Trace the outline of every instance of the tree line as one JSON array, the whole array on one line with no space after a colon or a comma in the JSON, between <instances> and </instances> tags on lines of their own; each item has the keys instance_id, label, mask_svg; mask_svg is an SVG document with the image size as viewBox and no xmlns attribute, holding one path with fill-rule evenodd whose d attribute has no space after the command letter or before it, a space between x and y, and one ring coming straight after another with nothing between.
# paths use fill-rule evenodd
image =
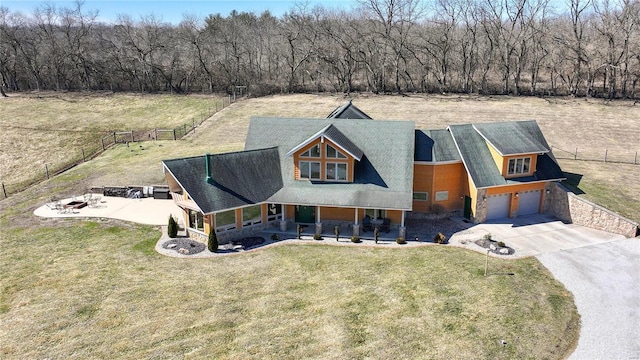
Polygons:
<instances>
[{"instance_id":1,"label":"tree line","mask_svg":"<svg viewBox=\"0 0 640 360\"><path fill-rule=\"evenodd\" d=\"M227 16L212 14L203 19L186 15L178 25L169 24L150 14L136 19L122 14L112 24L98 21L98 13L84 10L82 0L69 7L59 7L47 2L28 15L0 7L0 73L3 87L11 91L40 90L103 90L149 92L168 91L178 93L207 92L230 92L245 86L252 95L288 92L339 92L368 91L376 93L439 92L526 95L568 95L613 98L637 98L640 78L640 0L567 0L561 8L552 6L550 0L404 0L361 0L351 11L298 5L282 16L275 16L267 11L260 14L233 11Z\"/></svg>"}]
</instances>

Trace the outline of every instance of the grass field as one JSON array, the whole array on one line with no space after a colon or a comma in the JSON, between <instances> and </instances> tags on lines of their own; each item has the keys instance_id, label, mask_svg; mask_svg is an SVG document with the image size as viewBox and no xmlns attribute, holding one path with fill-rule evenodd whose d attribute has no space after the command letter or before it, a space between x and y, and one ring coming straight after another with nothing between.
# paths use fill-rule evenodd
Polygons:
<instances>
[{"instance_id":1,"label":"grass field","mask_svg":"<svg viewBox=\"0 0 640 360\"><path fill-rule=\"evenodd\" d=\"M215 111L216 107L222 108L222 99L214 96L186 96L91 93L45 93L13 94L8 98L0 98L0 127L4 135L0 138L0 179L7 187L10 194L36 179L43 179L46 173L45 163L52 173L65 164L82 159L83 151L88 155L102 148L101 139L105 134L115 131L142 131L156 128L167 129L201 120L203 114Z\"/></svg>"},{"instance_id":2,"label":"grass field","mask_svg":"<svg viewBox=\"0 0 640 360\"><path fill-rule=\"evenodd\" d=\"M576 344L579 319L570 295L534 258L507 262L490 259L491 277L483 278L484 256L456 248L433 247L392 251L366 248L339 248L315 246L282 246L259 252L213 260L180 260L157 255L152 249L159 236L158 229L108 220L98 221L47 220L34 217L31 212L52 196L78 194L89 186L158 184L163 182L160 159L242 149L250 116L324 116L347 100L338 96L295 95L243 100L214 115L183 141L156 141L117 146L102 155L59 176L0 201L0 225L3 229L0 292L0 357L9 359L40 358L395 358L538 358L561 359ZM448 124L510 119L537 119L552 145L572 146L567 142L632 150L639 133L638 109L625 102L610 104L580 100L548 101L541 99L430 97L360 97L353 102L374 118L413 119L423 128L442 128ZM640 184L638 166L562 160L565 171L583 175L578 186L593 200L638 219ZM588 119L594 119L586 131L578 131ZM24 156L47 156L35 150ZM156 127L152 120L141 124ZM502 338L508 346L497 345Z\"/></svg>"}]
</instances>

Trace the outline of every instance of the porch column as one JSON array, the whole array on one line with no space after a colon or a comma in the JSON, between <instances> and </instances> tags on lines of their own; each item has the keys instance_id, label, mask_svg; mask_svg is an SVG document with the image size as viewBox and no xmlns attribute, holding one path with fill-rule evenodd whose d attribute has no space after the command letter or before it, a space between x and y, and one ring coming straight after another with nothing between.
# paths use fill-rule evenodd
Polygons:
<instances>
[{"instance_id":1,"label":"porch column","mask_svg":"<svg viewBox=\"0 0 640 360\"><path fill-rule=\"evenodd\" d=\"M405 219L405 212L406 211L402 210L401 221L401 225L399 229L399 237L401 238L405 238L406 234Z\"/></svg>"},{"instance_id":2,"label":"porch column","mask_svg":"<svg viewBox=\"0 0 640 360\"><path fill-rule=\"evenodd\" d=\"M360 231L359 220L359 215L358 217L359 212L359 208L356 207L355 210L355 217L353 227L353 236L359 236Z\"/></svg>"},{"instance_id":3,"label":"porch column","mask_svg":"<svg viewBox=\"0 0 640 360\"><path fill-rule=\"evenodd\" d=\"M322 233L321 211L321 207L320 206L316 206L316 216L315 233L320 234Z\"/></svg>"},{"instance_id":4,"label":"porch column","mask_svg":"<svg viewBox=\"0 0 640 360\"><path fill-rule=\"evenodd\" d=\"M286 204L281 204L282 213L282 217L280 221L280 231L281 231L285 232L287 229L286 210Z\"/></svg>"}]
</instances>

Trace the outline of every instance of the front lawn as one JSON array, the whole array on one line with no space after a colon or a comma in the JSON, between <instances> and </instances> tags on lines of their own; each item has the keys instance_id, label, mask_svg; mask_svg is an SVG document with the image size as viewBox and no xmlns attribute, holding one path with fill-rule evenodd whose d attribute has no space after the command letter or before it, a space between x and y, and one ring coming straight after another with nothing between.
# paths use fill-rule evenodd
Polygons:
<instances>
[{"instance_id":1,"label":"front lawn","mask_svg":"<svg viewBox=\"0 0 640 360\"><path fill-rule=\"evenodd\" d=\"M4 215L1 223L10 230L2 236L2 296L0 300L0 354L3 359L46 358L324 358L370 358L387 359L410 358L504 358L563 358L578 338L578 316L570 294L534 258L512 261L489 259L490 277L484 277L484 255L448 246L394 249L316 245L285 245L227 257L200 260L168 258L151 251L159 234L156 228L113 221L49 220L31 219L33 227L12 226Z\"/></svg>"}]
</instances>

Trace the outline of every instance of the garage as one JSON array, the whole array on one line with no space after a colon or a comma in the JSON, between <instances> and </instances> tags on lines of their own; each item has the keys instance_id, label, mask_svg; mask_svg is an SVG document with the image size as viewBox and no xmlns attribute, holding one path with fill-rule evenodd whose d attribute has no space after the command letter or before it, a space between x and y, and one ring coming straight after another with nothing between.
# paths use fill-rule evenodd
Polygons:
<instances>
[{"instance_id":1,"label":"garage","mask_svg":"<svg viewBox=\"0 0 640 360\"><path fill-rule=\"evenodd\" d=\"M487 220L507 218L509 217L509 209L511 194L507 193L505 194L493 195L488 197L487 202Z\"/></svg>"},{"instance_id":2,"label":"garage","mask_svg":"<svg viewBox=\"0 0 640 360\"><path fill-rule=\"evenodd\" d=\"M520 192L519 199L518 216L537 214L539 213L541 192L539 189L534 191Z\"/></svg>"}]
</instances>

